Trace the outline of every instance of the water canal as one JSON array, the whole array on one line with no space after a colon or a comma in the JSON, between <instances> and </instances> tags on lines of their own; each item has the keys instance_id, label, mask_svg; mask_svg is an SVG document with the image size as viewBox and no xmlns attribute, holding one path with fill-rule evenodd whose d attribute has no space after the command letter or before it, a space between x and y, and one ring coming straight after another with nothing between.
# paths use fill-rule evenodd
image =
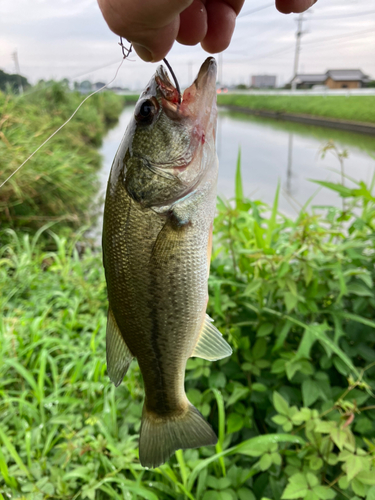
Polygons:
<instances>
[{"instance_id":1,"label":"water canal","mask_svg":"<svg viewBox=\"0 0 375 500\"><path fill-rule=\"evenodd\" d=\"M279 180L281 184L280 211L291 216L315 193L312 205L341 205L341 199L329 190L320 188L308 179L327 180L340 183L340 166L338 161L330 152L325 158L321 158L321 148L332 139L340 150L346 149L349 155L345 162L345 174L355 180L362 180L369 182L375 170L375 137L360 134L251 116L219 109L217 140L217 148L219 159L218 195L230 198L234 196L234 183L238 151L241 146L243 183L245 195L254 199L258 199L271 204ZM107 181L112 162L134 108L126 107L116 127L109 131L100 150L103 156L103 166L100 172L101 196L104 196ZM346 179L345 183L350 187L351 181Z\"/></svg>"}]
</instances>

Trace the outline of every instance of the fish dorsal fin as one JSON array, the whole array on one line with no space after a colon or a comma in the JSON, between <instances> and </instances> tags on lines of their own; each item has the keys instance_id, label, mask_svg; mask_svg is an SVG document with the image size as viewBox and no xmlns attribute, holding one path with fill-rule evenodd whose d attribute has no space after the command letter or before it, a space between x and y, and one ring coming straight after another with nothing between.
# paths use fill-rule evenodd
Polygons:
<instances>
[{"instance_id":1,"label":"fish dorsal fin","mask_svg":"<svg viewBox=\"0 0 375 500\"><path fill-rule=\"evenodd\" d=\"M213 320L206 314L203 324L197 343L190 357L199 357L211 361L222 359L232 354L232 350L228 343L227 343L218 329L212 324Z\"/></svg>"},{"instance_id":2,"label":"fish dorsal fin","mask_svg":"<svg viewBox=\"0 0 375 500\"><path fill-rule=\"evenodd\" d=\"M133 356L128 348L118 327L111 308L109 307L108 313L106 335L106 348L107 370L110 380L114 383L116 387L120 385L127 371L134 356Z\"/></svg>"}]
</instances>

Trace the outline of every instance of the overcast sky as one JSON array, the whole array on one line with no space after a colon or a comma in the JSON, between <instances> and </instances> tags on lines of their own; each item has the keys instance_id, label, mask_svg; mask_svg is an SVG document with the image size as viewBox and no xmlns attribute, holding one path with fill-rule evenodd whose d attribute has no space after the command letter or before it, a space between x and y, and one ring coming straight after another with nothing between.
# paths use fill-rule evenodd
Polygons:
<instances>
[{"instance_id":1,"label":"overcast sky","mask_svg":"<svg viewBox=\"0 0 375 500\"><path fill-rule=\"evenodd\" d=\"M0 0L0 69L13 73L15 69L12 54L17 48L21 72L32 84L41 79L61 79L65 77L79 81L86 79L107 82L112 79L121 58L118 37L111 32L104 21L95 0ZM360 69L375 79L375 0L318 0L317 4L304 15L304 32L300 59L299 72L310 73L324 72L328 69ZM226 84L249 83L251 74L277 74L279 85L291 80L293 66L297 15L284 15L278 12L270 0L246 0L231 44L223 56L223 80ZM185 47L176 43L168 58L183 87L194 76L207 55L200 47ZM155 65L141 62L137 57L132 57L133 62L124 62L115 84L135 89L143 88L155 69Z\"/></svg>"}]
</instances>

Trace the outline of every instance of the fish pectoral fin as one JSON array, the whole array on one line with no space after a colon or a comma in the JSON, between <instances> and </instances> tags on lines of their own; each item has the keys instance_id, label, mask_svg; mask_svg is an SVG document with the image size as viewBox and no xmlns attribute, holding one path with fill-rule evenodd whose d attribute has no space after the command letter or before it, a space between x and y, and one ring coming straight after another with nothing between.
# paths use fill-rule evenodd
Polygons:
<instances>
[{"instance_id":1,"label":"fish pectoral fin","mask_svg":"<svg viewBox=\"0 0 375 500\"><path fill-rule=\"evenodd\" d=\"M171 259L173 259L176 254L179 253L179 249L181 242L183 228L175 227L170 219L168 219L158 235L153 247L150 262L158 264L164 263Z\"/></svg>"},{"instance_id":2,"label":"fish pectoral fin","mask_svg":"<svg viewBox=\"0 0 375 500\"><path fill-rule=\"evenodd\" d=\"M107 370L110 380L114 383L116 387L120 385L127 371L134 356L131 353L125 342L114 317L114 316L110 306L108 312L106 335L106 348Z\"/></svg>"},{"instance_id":3,"label":"fish pectoral fin","mask_svg":"<svg viewBox=\"0 0 375 500\"><path fill-rule=\"evenodd\" d=\"M206 314L203 324L197 343L190 357L197 357L212 361L218 360L226 357L232 355L232 350L229 344L225 340L219 330L212 324L213 320Z\"/></svg>"},{"instance_id":4,"label":"fish pectoral fin","mask_svg":"<svg viewBox=\"0 0 375 500\"><path fill-rule=\"evenodd\" d=\"M195 213L200 202L204 199L207 194L204 189L199 191L194 190L182 198L172 205L171 210L174 218L176 222L179 226L183 226L190 223Z\"/></svg>"}]
</instances>

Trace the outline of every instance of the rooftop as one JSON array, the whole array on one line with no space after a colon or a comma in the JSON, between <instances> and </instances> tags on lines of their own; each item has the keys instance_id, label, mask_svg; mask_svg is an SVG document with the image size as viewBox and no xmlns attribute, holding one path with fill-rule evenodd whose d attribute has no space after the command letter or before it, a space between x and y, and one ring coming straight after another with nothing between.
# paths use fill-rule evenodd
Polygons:
<instances>
[{"instance_id":1,"label":"rooftop","mask_svg":"<svg viewBox=\"0 0 375 500\"><path fill-rule=\"evenodd\" d=\"M360 81L365 83L371 80L370 79L367 74L366 76L360 69L339 69L335 70L328 70L322 74L297 74L296 79L298 84L321 84L325 83L328 78L330 78L335 81Z\"/></svg>"},{"instance_id":2,"label":"rooftop","mask_svg":"<svg viewBox=\"0 0 375 500\"><path fill-rule=\"evenodd\" d=\"M364 74L361 70L357 69L341 69L339 70L328 70L326 73L327 77L331 77L333 80L338 81L350 81L367 80L368 76Z\"/></svg>"}]
</instances>

